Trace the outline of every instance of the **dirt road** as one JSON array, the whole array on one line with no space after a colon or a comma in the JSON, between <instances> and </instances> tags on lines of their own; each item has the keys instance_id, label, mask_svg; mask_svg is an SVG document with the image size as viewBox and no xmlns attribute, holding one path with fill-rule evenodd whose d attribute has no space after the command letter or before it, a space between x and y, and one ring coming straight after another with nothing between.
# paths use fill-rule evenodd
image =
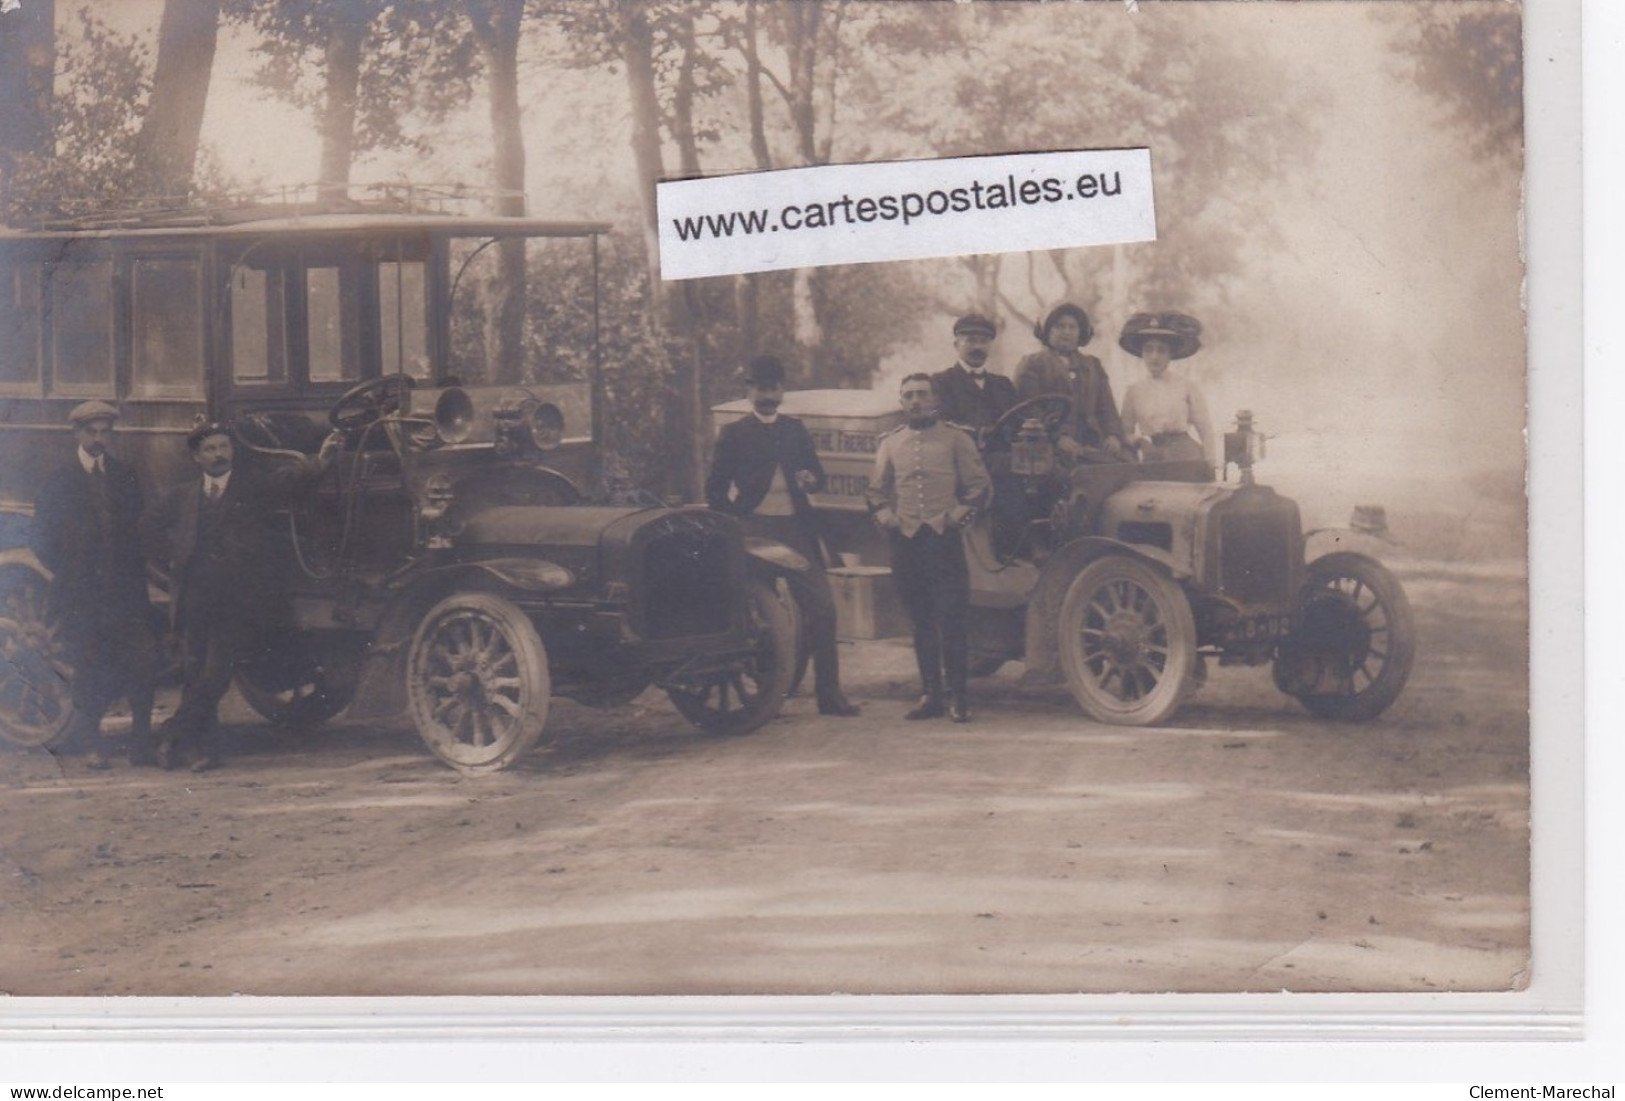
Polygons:
<instances>
[{"instance_id":1,"label":"dirt road","mask_svg":"<svg viewBox=\"0 0 1625 1101\"><path fill-rule=\"evenodd\" d=\"M1418 667L1401 701L1376 724L1345 726L1315 721L1275 691L1265 669L1219 669L1169 728L1131 731L1084 722L1063 690L1021 688L1016 665L977 685L975 723L902 722L912 694L912 656L903 643L863 643L843 651L850 694L865 704L860 720L819 718L809 699L790 700L782 717L748 738L716 740L695 735L657 692L615 712L556 705L553 744L504 775L467 780L434 763L410 731L341 724L307 736L278 735L237 710L224 770L200 777L119 766L105 774L44 754L0 756L0 990L14 995L1091 992L1125 991L1497 990L1519 985L1528 959L1528 738L1524 583L1513 575L1429 568L1404 575L1422 634Z\"/></svg>"}]
</instances>

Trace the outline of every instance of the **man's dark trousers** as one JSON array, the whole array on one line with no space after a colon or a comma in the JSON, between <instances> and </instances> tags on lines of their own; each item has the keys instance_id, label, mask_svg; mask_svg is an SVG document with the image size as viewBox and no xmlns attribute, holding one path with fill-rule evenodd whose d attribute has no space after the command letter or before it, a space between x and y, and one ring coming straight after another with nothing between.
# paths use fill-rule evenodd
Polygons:
<instances>
[{"instance_id":1,"label":"man's dark trousers","mask_svg":"<svg viewBox=\"0 0 1625 1101\"><path fill-rule=\"evenodd\" d=\"M914 625L914 649L925 694L933 699L942 699L945 673L946 687L952 698L963 700L968 690L968 647L966 621L969 598L969 578L962 538L958 529L950 527L940 534L929 526L921 526L911 538L898 531L891 532L892 571L897 592Z\"/></svg>"}]
</instances>

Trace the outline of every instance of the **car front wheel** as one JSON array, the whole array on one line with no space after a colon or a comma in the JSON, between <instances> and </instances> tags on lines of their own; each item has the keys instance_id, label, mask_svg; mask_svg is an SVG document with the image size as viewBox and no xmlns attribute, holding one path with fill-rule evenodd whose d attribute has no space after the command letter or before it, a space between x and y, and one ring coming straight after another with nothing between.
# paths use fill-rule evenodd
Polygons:
<instances>
[{"instance_id":1,"label":"car front wheel","mask_svg":"<svg viewBox=\"0 0 1625 1101\"><path fill-rule=\"evenodd\" d=\"M1119 553L1097 558L1081 570L1066 591L1059 622L1060 655L1071 691L1085 712L1098 721L1123 725L1151 725L1170 717L1194 686L1196 647L1194 620L1186 600L1178 585L1146 563Z\"/></svg>"},{"instance_id":2,"label":"car front wheel","mask_svg":"<svg viewBox=\"0 0 1625 1101\"><path fill-rule=\"evenodd\" d=\"M526 614L503 598L482 592L447 597L431 610L415 633L409 658L408 689L411 712L419 734L432 752L447 764L466 774L489 773L509 767L533 747L542 734L550 706L551 688L547 655L536 629Z\"/></svg>"},{"instance_id":3,"label":"car front wheel","mask_svg":"<svg viewBox=\"0 0 1625 1101\"><path fill-rule=\"evenodd\" d=\"M740 735L753 731L776 715L789 689L794 672L798 636L792 614L773 588L761 582L750 582L747 592L750 654L720 670L667 686L668 694L683 717L703 732L719 735Z\"/></svg>"}]
</instances>

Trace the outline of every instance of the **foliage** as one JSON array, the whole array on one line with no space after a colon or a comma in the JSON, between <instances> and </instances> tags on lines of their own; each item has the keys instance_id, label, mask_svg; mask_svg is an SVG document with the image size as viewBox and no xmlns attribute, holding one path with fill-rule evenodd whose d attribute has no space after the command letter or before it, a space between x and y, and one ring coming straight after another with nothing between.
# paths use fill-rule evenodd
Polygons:
<instances>
[{"instance_id":1,"label":"foliage","mask_svg":"<svg viewBox=\"0 0 1625 1101\"><path fill-rule=\"evenodd\" d=\"M86 9L78 10L78 35L58 41L58 74L51 121L55 137L55 155L49 159L20 162L11 188L14 201L23 218L61 216L128 204L137 191L135 177L135 148L152 81L152 51L135 36L120 34Z\"/></svg>"},{"instance_id":2,"label":"foliage","mask_svg":"<svg viewBox=\"0 0 1625 1101\"><path fill-rule=\"evenodd\" d=\"M1413 59L1415 82L1443 106L1450 120L1468 135L1472 150L1480 159L1521 161L1523 120L1523 77L1522 22L1519 8L1506 4L1461 3L1454 5L1419 6L1398 35L1398 47Z\"/></svg>"},{"instance_id":3,"label":"foliage","mask_svg":"<svg viewBox=\"0 0 1625 1101\"><path fill-rule=\"evenodd\" d=\"M436 119L469 100L479 71L477 49L456 5L428 0L226 0L225 17L247 23L262 36L255 50L262 60L255 77L261 85L287 101L319 117L326 108L324 91L316 77L324 71L327 45L343 28L362 33L360 80L357 87L356 151L409 148L424 152L426 147L408 131L407 124L417 111Z\"/></svg>"}]
</instances>

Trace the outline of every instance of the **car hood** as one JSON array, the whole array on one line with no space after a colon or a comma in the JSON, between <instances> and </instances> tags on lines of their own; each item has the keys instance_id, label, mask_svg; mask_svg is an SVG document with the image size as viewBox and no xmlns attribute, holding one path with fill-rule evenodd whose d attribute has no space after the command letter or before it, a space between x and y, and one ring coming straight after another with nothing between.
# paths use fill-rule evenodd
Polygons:
<instances>
[{"instance_id":1,"label":"car hood","mask_svg":"<svg viewBox=\"0 0 1625 1101\"><path fill-rule=\"evenodd\" d=\"M466 521L459 541L495 545L596 547L605 533L611 529L631 522L631 518L659 515L666 510L646 508L577 506L500 506L483 509Z\"/></svg>"}]
</instances>

